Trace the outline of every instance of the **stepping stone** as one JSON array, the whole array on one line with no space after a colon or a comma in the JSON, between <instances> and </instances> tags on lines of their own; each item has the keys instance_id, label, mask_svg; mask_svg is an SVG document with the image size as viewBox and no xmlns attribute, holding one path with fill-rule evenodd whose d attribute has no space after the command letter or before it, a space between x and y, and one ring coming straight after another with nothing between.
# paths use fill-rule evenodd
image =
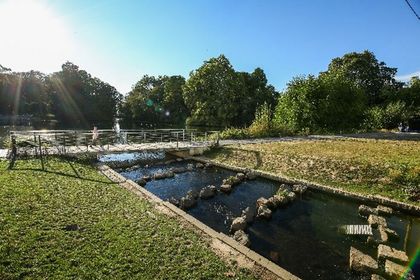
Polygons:
<instances>
[{"instance_id":1,"label":"stepping stone","mask_svg":"<svg viewBox=\"0 0 420 280\"><path fill-rule=\"evenodd\" d=\"M378 205L376 209L379 214L384 215L388 215L388 216L393 214L393 209L382 205Z\"/></svg>"},{"instance_id":2,"label":"stepping stone","mask_svg":"<svg viewBox=\"0 0 420 280\"><path fill-rule=\"evenodd\" d=\"M392 248L386 245L382 244L378 246L378 260L383 260L385 259L393 261L400 263L406 263L409 261L408 257L404 251L401 251L394 248Z\"/></svg>"},{"instance_id":3,"label":"stepping stone","mask_svg":"<svg viewBox=\"0 0 420 280\"><path fill-rule=\"evenodd\" d=\"M230 228L231 232L235 232L239 230L244 230L246 228L247 224L246 218L245 216L241 216L236 218L232 221L231 230Z\"/></svg>"},{"instance_id":4,"label":"stepping stone","mask_svg":"<svg viewBox=\"0 0 420 280\"><path fill-rule=\"evenodd\" d=\"M376 260L375 260L370 256L365 254L353 247L351 247L350 250L350 269L360 272L368 272L373 273L377 271L378 269L378 264Z\"/></svg>"},{"instance_id":5,"label":"stepping stone","mask_svg":"<svg viewBox=\"0 0 420 280\"><path fill-rule=\"evenodd\" d=\"M372 214L376 215L378 214L378 210L365 205L360 205L358 209L358 211L359 215L364 216L368 216Z\"/></svg>"},{"instance_id":6,"label":"stepping stone","mask_svg":"<svg viewBox=\"0 0 420 280\"><path fill-rule=\"evenodd\" d=\"M385 265L385 271L386 275L392 278L400 278L405 273L406 269L405 267L399 264L397 264L389 260L386 260Z\"/></svg>"},{"instance_id":7,"label":"stepping stone","mask_svg":"<svg viewBox=\"0 0 420 280\"><path fill-rule=\"evenodd\" d=\"M223 184L222 186L221 184L220 190L223 192L227 193L231 192L232 188L232 186L228 184Z\"/></svg>"},{"instance_id":8,"label":"stepping stone","mask_svg":"<svg viewBox=\"0 0 420 280\"><path fill-rule=\"evenodd\" d=\"M384 243L388 242L388 235L386 231L386 227L385 229L384 227L380 225L378 226L379 236L379 243Z\"/></svg>"},{"instance_id":9,"label":"stepping stone","mask_svg":"<svg viewBox=\"0 0 420 280\"><path fill-rule=\"evenodd\" d=\"M385 232L387 233L390 238L397 239L399 238L399 236L397 232L389 228L385 228Z\"/></svg>"},{"instance_id":10,"label":"stepping stone","mask_svg":"<svg viewBox=\"0 0 420 280\"><path fill-rule=\"evenodd\" d=\"M383 217L371 214L368 218L368 222L372 227L376 227L380 225L384 227L387 227L387 223L386 221Z\"/></svg>"},{"instance_id":11,"label":"stepping stone","mask_svg":"<svg viewBox=\"0 0 420 280\"><path fill-rule=\"evenodd\" d=\"M244 246L249 247L250 245L250 241L248 236L243 230L239 230L235 232L233 238L239 243Z\"/></svg>"}]
</instances>

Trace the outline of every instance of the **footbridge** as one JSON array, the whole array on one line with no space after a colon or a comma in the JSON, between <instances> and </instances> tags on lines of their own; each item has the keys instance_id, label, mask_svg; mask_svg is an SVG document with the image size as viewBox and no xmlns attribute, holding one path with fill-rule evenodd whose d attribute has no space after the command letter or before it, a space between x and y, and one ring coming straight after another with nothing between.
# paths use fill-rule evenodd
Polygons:
<instances>
[{"instance_id":1,"label":"footbridge","mask_svg":"<svg viewBox=\"0 0 420 280\"><path fill-rule=\"evenodd\" d=\"M203 131L180 129L131 130L130 129L117 131L108 129L90 131L86 130L48 130L10 131L10 147L8 154L14 154L18 156L68 155L74 155L88 153L106 153L149 150L171 151L178 150L194 150L199 151L211 146L219 144L219 131Z\"/></svg>"}]
</instances>

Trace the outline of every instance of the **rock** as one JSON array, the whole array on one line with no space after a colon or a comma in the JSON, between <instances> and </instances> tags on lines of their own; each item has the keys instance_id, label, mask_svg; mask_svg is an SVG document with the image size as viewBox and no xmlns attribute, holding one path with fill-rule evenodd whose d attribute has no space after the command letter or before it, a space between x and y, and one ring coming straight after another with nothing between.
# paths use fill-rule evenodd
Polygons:
<instances>
[{"instance_id":1,"label":"rock","mask_svg":"<svg viewBox=\"0 0 420 280\"><path fill-rule=\"evenodd\" d=\"M397 278L399 279L405 273L406 269L405 267L399 264L393 262L389 260L386 260L385 263L385 274L390 277L393 278Z\"/></svg>"},{"instance_id":2,"label":"rock","mask_svg":"<svg viewBox=\"0 0 420 280\"><path fill-rule=\"evenodd\" d=\"M141 178L141 179L146 181L146 182L151 180L151 176L146 175Z\"/></svg>"},{"instance_id":3,"label":"rock","mask_svg":"<svg viewBox=\"0 0 420 280\"><path fill-rule=\"evenodd\" d=\"M241 181L243 181L245 178L245 174L243 173L237 173L236 176L237 179Z\"/></svg>"},{"instance_id":4,"label":"rock","mask_svg":"<svg viewBox=\"0 0 420 280\"><path fill-rule=\"evenodd\" d=\"M187 192L187 196L190 196L194 198L195 199L197 199L199 196L199 192L195 190L190 190Z\"/></svg>"},{"instance_id":5,"label":"rock","mask_svg":"<svg viewBox=\"0 0 420 280\"><path fill-rule=\"evenodd\" d=\"M232 232L236 232L238 230L244 230L246 227L247 226L246 217L242 216L235 218L232 222L230 230Z\"/></svg>"},{"instance_id":6,"label":"rock","mask_svg":"<svg viewBox=\"0 0 420 280\"><path fill-rule=\"evenodd\" d=\"M297 184L296 184L292 186L292 191L295 193L299 194L303 194L305 191L306 193L307 187L308 186Z\"/></svg>"},{"instance_id":7,"label":"rock","mask_svg":"<svg viewBox=\"0 0 420 280\"><path fill-rule=\"evenodd\" d=\"M383 260L387 259L395 262L404 264L408 262L409 260L407 254L403 251L398 250L390 247L386 245L380 244L378 247L378 260Z\"/></svg>"},{"instance_id":8,"label":"rock","mask_svg":"<svg viewBox=\"0 0 420 280\"><path fill-rule=\"evenodd\" d=\"M388 216L393 214L393 209L382 205L378 205L376 209L378 213L378 214L382 215L386 215Z\"/></svg>"},{"instance_id":9,"label":"rock","mask_svg":"<svg viewBox=\"0 0 420 280\"><path fill-rule=\"evenodd\" d=\"M234 176L232 176L228 177L229 178L223 180L223 184L227 184L233 186L239 184L241 182L238 178Z\"/></svg>"},{"instance_id":10,"label":"rock","mask_svg":"<svg viewBox=\"0 0 420 280\"><path fill-rule=\"evenodd\" d=\"M371 256L364 254L360 251L356 249L352 246L350 249L350 269L353 270L360 272L366 272L373 273L377 271L378 269L378 264Z\"/></svg>"},{"instance_id":11,"label":"rock","mask_svg":"<svg viewBox=\"0 0 420 280\"><path fill-rule=\"evenodd\" d=\"M286 195L282 195L276 194L278 195L273 195L276 197L277 201L277 207L283 206L287 204L289 201L288 197Z\"/></svg>"},{"instance_id":12,"label":"rock","mask_svg":"<svg viewBox=\"0 0 420 280\"><path fill-rule=\"evenodd\" d=\"M233 238L242 245L248 247L249 247L250 243L250 241L248 236L243 230L239 230L235 232Z\"/></svg>"},{"instance_id":13,"label":"rock","mask_svg":"<svg viewBox=\"0 0 420 280\"><path fill-rule=\"evenodd\" d=\"M197 202L195 198L192 195L188 194L185 197L181 198L180 203L180 207L184 209L188 209L194 206Z\"/></svg>"},{"instance_id":14,"label":"rock","mask_svg":"<svg viewBox=\"0 0 420 280\"><path fill-rule=\"evenodd\" d=\"M216 193L216 187L212 185L210 185L206 187L202 188L199 194L200 198L205 199L207 199L213 197Z\"/></svg>"},{"instance_id":15,"label":"rock","mask_svg":"<svg viewBox=\"0 0 420 280\"><path fill-rule=\"evenodd\" d=\"M385 232L387 233L390 238L395 240L399 238L399 236L397 232L389 228L385 228Z\"/></svg>"},{"instance_id":16,"label":"rock","mask_svg":"<svg viewBox=\"0 0 420 280\"><path fill-rule=\"evenodd\" d=\"M180 201L177 199L173 197L172 197L168 199L168 203L169 202L174 205L177 206L181 205L180 204Z\"/></svg>"},{"instance_id":17,"label":"rock","mask_svg":"<svg viewBox=\"0 0 420 280\"><path fill-rule=\"evenodd\" d=\"M379 237L379 243L384 243L388 242L388 235L383 226L379 225L378 227Z\"/></svg>"},{"instance_id":18,"label":"rock","mask_svg":"<svg viewBox=\"0 0 420 280\"><path fill-rule=\"evenodd\" d=\"M232 186L228 184L222 184L220 188L221 191L227 193L231 192L232 188Z\"/></svg>"},{"instance_id":19,"label":"rock","mask_svg":"<svg viewBox=\"0 0 420 280\"><path fill-rule=\"evenodd\" d=\"M143 187L145 186L147 182L145 181L147 180L141 179L140 179L136 181L137 184Z\"/></svg>"},{"instance_id":20,"label":"rock","mask_svg":"<svg viewBox=\"0 0 420 280\"><path fill-rule=\"evenodd\" d=\"M254 217L254 213L251 211L249 207L246 207L242 212L241 216L245 217L246 222L248 223L252 222Z\"/></svg>"},{"instance_id":21,"label":"rock","mask_svg":"<svg viewBox=\"0 0 420 280\"><path fill-rule=\"evenodd\" d=\"M174 172L170 171L166 171L168 172L158 173L154 174L153 177L156 180L164 179L174 177Z\"/></svg>"},{"instance_id":22,"label":"rock","mask_svg":"<svg viewBox=\"0 0 420 280\"><path fill-rule=\"evenodd\" d=\"M197 168L201 169L204 168L204 164L202 163L197 163L196 165L196 169Z\"/></svg>"},{"instance_id":23,"label":"rock","mask_svg":"<svg viewBox=\"0 0 420 280\"><path fill-rule=\"evenodd\" d=\"M293 192L289 192L287 195L288 200L290 201L294 201L296 197L296 194Z\"/></svg>"},{"instance_id":24,"label":"rock","mask_svg":"<svg viewBox=\"0 0 420 280\"><path fill-rule=\"evenodd\" d=\"M372 274L371 276L371 280L387 280L381 276L377 274Z\"/></svg>"},{"instance_id":25,"label":"rock","mask_svg":"<svg viewBox=\"0 0 420 280\"><path fill-rule=\"evenodd\" d=\"M263 205L259 206L257 210L257 217L262 217L267 219L271 218L272 212L264 203Z\"/></svg>"},{"instance_id":26,"label":"rock","mask_svg":"<svg viewBox=\"0 0 420 280\"><path fill-rule=\"evenodd\" d=\"M257 208L263 205L267 205L268 201L266 198L262 197L261 196L258 200L257 198L256 205Z\"/></svg>"},{"instance_id":27,"label":"rock","mask_svg":"<svg viewBox=\"0 0 420 280\"><path fill-rule=\"evenodd\" d=\"M176 158L177 163L178 162L181 162L185 159L181 158Z\"/></svg>"},{"instance_id":28,"label":"rock","mask_svg":"<svg viewBox=\"0 0 420 280\"><path fill-rule=\"evenodd\" d=\"M174 160L169 160L164 162L165 165L171 164L177 161L173 159Z\"/></svg>"},{"instance_id":29,"label":"rock","mask_svg":"<svg viewBox=\"0 0 420 280\"><path fill-rule=\"evenodd\" d=\"M359 215L364 216L368 216L372 214L377 215L378 213L377 209L369 207L365 205L360 205L358 209L358 211Z\"/></svg>"},{"instance_id":30,"label":"rock","mask_svg":"<svg viewBox=\"0 0 420 280\"><path fill-rule=\"evenodd\" d=\"M255 180L257 177L258 176L256 172L252 171L250 171L246 173L246 176L248 180Z\"/></svg>"},{"instance_id":31,"label":"rock","mask_svg":"<svg viewBox=\"0 0 420 280\"><path fill-rule=\"evenodd\" d=\"M268 208L273 209L273 210L278 207L279 203L278 198L275 196L273 196L268 199L266 204Z\"/></svg>"},{"instance_id":32,"label":"rock","mask_svg":"<svg viewBox=\"0 0 420 280\"><path fill-rule=\"evenodd\" d=\"M174 167L170 169L172 170L171 171L176 174L181 173L187 172L188 170L187 168L183 167Z\"/></svg>"},{"instance_id":33,"label":"rock","mask_svg":"<svg viewBox=\"0 0 420 280\"><path fill-rule=\"evenodd\" d=\"M278 193L280 192L284 192L288 193L292 191L292 189L289 185L283 184L282 184L279 186Z\"/></svg>"},{"instance_id":34,"label":"rock","mask_svg":"<svg viewBox=\"0 0 420 280\"><path fill-rule=\"evenodd\" d=\"M192 171L194 169L194 165L190 163L188 164L187 165L187 169L188 171Z\"/></svg>"},{"instance_id":35,"label":"rock","mask_svg":"<svg viewBox=\"0 0 420 280\"><path fill-rule=\"evenodd\" d=\"M204 168L207 169L214 167L213 166L213 164L208 162L206 164L205 162Z\"/></svg>"},{"instance_id":36,"label":"rock","mask_svg":"<svg viewBox=\"0 0 420 280\"><path fill-rule=\"evenodd\" d=\"M368 216L368 222L372 227L376 227L380 225L384 227L387 227L387 223L385 219L383 217L372 214Z\"/></svg>"}]
</instances>

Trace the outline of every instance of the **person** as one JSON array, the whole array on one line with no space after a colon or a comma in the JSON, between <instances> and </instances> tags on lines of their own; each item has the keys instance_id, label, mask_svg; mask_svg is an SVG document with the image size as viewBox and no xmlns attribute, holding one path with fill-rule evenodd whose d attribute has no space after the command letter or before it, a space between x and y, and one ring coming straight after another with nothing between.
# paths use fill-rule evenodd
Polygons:
<instances>
[{"instance_id":1,"label":"person","mask_svg":"<svg viewBox=\"0 0 420 280\"><path fill-rule=\"evenodd\" d=\"M92 144L95 145L97 144L97 142L99 135L98 129L95 125L92 132Z\"/></svg>"}]
</instances>

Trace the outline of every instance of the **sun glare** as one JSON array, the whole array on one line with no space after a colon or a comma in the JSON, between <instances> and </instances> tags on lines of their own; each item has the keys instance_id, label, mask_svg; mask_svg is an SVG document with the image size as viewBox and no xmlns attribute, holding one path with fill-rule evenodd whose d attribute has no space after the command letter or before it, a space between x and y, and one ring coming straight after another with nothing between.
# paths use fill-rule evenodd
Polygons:
<instances>
[{"instance_id":1,"label":"sun glare","mask_svg":"<svg viewBox=\"0 0 420 280\"><path fill-rule=\"evenodd\" d=\"M75 47L69 29L61 18L49 7L45 1L27 0L8 0L4 1L0 0L0 64L18 71L24 71L32 69L40 70L46 72L57 71L62 63L70 59Z\"/></svg>"}]
</instances>

